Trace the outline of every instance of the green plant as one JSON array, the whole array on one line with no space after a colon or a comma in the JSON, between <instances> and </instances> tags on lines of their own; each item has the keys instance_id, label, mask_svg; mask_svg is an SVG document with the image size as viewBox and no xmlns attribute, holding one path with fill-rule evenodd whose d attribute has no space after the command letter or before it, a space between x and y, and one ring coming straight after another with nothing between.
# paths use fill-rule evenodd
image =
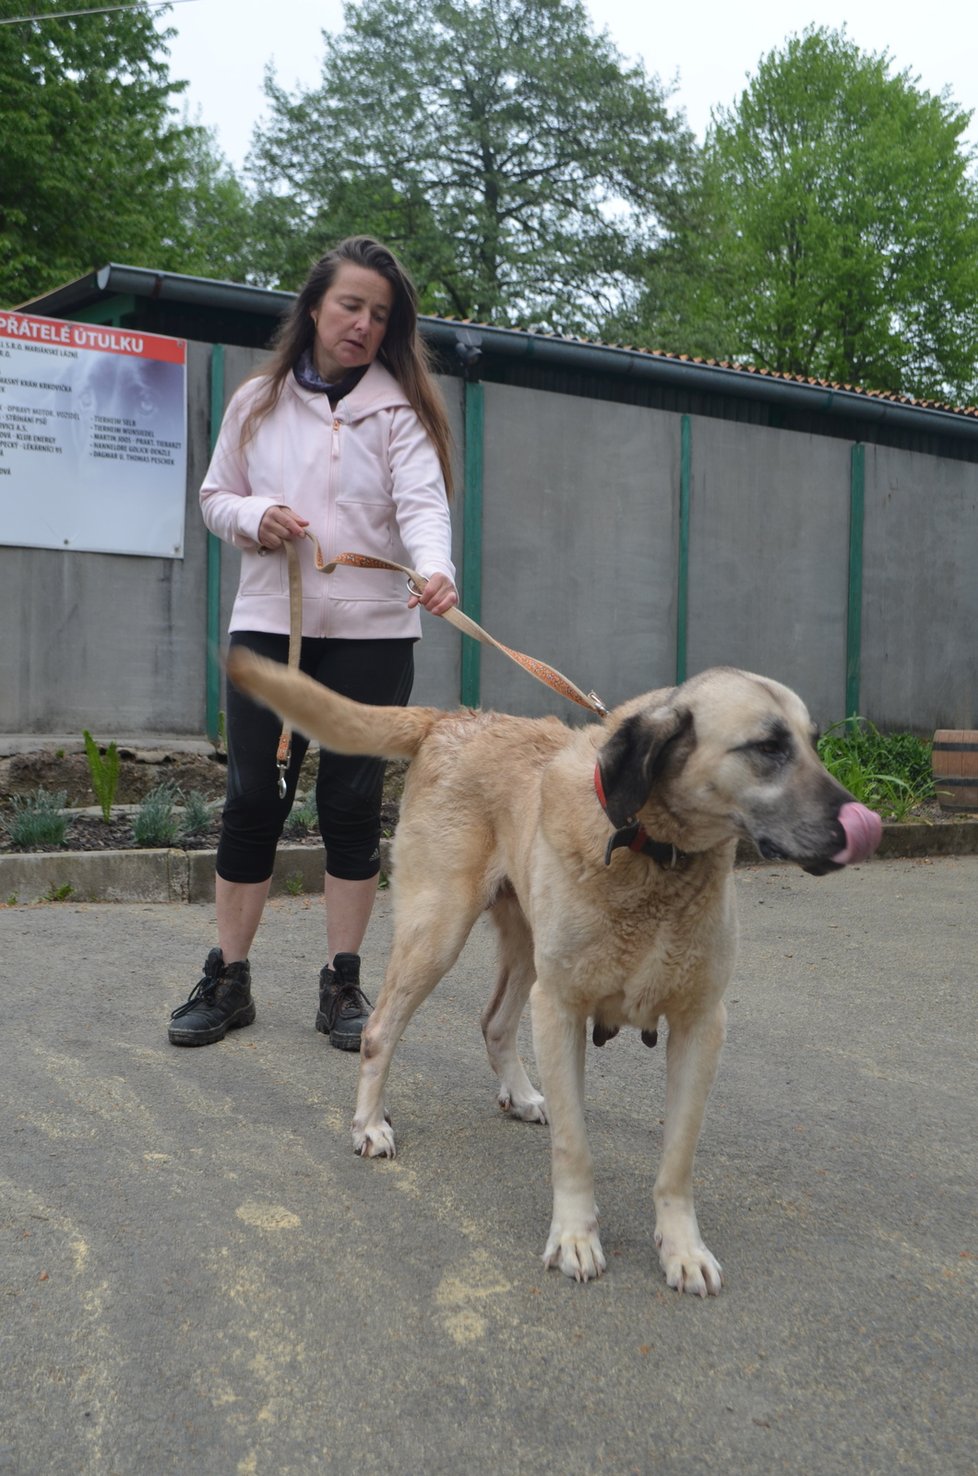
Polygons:
<instances>
[{"instance_id":1,"label":"green plant","mask_svg":"<svg viewBox=\"0 0 978 1476\"><path fill-rule=\"evenodd\" d=\"M819 739L818 752L829 772L852 793L855 799L875 810L885 819L902 821L912 811L936 794L931 770L930 743L906 733L884 735L867 719L853 718L834 725Z\"/></svg>"},{"instance_id":2,"label":"green plant","mask_svg":"<svg viewBox=\"0 0 978 1476\"><path fill-rule=\"evenodd\" d=\"M29 850L64 846L68 822L63 812L67 801L67 791L61 791L53 793L39 788L31 794L12 797L11 816L7 827L11 845L16 848Z\"/></svg>"},{"instance_id":3,"label":"green plant","mask_svg":"<svg viewBox=\"0 0 978 1476\"><path fill-rule=\"evenodd\" d=\"M12 893L7 897L5 905L9 907L13 907L18 905L18 899L17 895Z\"/></svg>"},{"instance_id":4,"label":"green plant","mask_svg":"<svg viewBox=\"0 0 978 1476\"><path fill-rule=\"evenodd\" d=\"M48 891L44 896L43 900L53 902L59 902L68 900L75 890L69 883L65 883L57 887L53 882Z\"/></svg>"},{"instance_id":5,"label":"green plant","mask_svg":"<svg viewBox=\"0 0 978 1476\"><path fill-rule=\"evenodd\" d=\"M212 810L211 803L201 791L193 790L184 799L181 832L183 836L197 836L203 834L210 828L212 821Z\"/></svg>"},{"instance_id":6,"label":"green plant","mask_svg":"<svg viewBox=\"0 0 978 1476\"><path fill-rule=\"evenodd\" d=\"M112 807L119 779L119 755L116 742L110 742L103 757L89 730L83 730L83 737L93 789L101 807L104 822L110 821Z\"/></svg>"},{"instance_id":7,"label":"green plant","mask_svg":"<svg viewBox=\"0 0 978 1476\"><path fill-rule=\"evenodd\" d=\"M216 733L210 739L217 755L226 754L227 750L226 733L226 715L224 710L219 710L217 717Z\"/></svg>"},{"instance_id":8,"label":"green plant","mask_svg":"<svg viewBox=\"0 0 978 1476\"><path fill-rule=\"evenodd\" d=\"M285 878L283 883L284 889L290 896L301 896L304 890L304 884L301 872L296 872Z\"/></svg>"},{"instance_id":9,"label":"green plant","mask_svg":"<svg viewBox=\"0 0 978 1476\"><path fill-rule=\"evenodd\" d=\"M180 790L171 782L167 781L158 785L145 796L132 822L132 828L137 847L167 847L175 845L180 836L180 825L175 812L175 807L180 797Z\"/></svg>"},{"instance_id":10,"label":"green plant","mask_svg":"<svg viewBox=\"0 0 978 1476\"><path fill-rule=\"evenodd\" d=\"M300 804L294 805L286 823L286 834L291 837L303 836L316 831L318 827L318 813L314 800L306 799Z\"/></svg>"}]
</instances>

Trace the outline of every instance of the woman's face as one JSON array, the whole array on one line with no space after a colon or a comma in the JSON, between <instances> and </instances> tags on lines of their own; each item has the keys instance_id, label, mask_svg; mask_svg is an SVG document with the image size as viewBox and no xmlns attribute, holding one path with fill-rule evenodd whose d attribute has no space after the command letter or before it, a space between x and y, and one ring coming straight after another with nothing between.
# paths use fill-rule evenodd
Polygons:
<instances>
[{"instance_id":1,"label":"woman's face","mask_svg":"<svg viewBox=\"0 0 978 1476\"><path fill-rule=\"evenodd\" d=\"M393 286L377 272L350 262L342 262L333 281L312 313L315 330L313 357L317 372L327 383L335 383L352 369L370 364L375 358L384 338L393 304Z\"/></svg>"}]
</instances>

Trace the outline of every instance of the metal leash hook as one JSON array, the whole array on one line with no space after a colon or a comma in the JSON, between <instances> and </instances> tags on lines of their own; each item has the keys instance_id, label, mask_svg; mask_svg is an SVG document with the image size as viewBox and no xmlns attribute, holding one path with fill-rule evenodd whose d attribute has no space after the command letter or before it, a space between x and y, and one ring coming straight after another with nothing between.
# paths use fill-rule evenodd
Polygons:
<instances>
[{"instance_id":1,"label":"metal leash hook","mask_svg":"<svg viewBox=\"0 0 978 1476\"><path fill-rule=\"evenodd\" d=\"M279 798L285 800L287 792L286 771L286 764L280 761L277 765L278 775L277 786Z\"/></svg>"}]
</instances>

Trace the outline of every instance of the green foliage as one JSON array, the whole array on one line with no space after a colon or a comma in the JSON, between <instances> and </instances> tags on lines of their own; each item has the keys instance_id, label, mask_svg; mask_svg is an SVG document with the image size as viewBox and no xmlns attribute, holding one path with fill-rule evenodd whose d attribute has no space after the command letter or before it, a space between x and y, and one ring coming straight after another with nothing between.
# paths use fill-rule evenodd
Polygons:
<instances>
[{"instance_id":1,"label":"green foliage","mask_svg":"<svg viewBox=\"0 0 978 1476\"><path fill-rule=\"evenodd\" d=\"M866 719L854 719L835 725L819 739L818 753L829 772L852 793L855 799L875 810L886 820L904 820L913 809L936 794L931 768L931 744L906 733L884 735Z\"/></svg>"},{"instance_id":2,"label":"green foliage","mask_svg":"<svg viewBox=\"0 0 978 1476\"><path fill-rule=\"evenodd\" d=\"M63 813L67 802L67 791L50 792L38 787L32 794L12 797L11 813L7 826L11 846L18 849L31 850L60 847L65 844L68 820Z\"/></svg>"},{"instance_id":3,"label":"green foliage","mask_svg":"<svg viewBox=\"0 0 978 1476\"><path fill-rule=\"evenodd\" d=\"M300 804L294 805L286 824L286 835L294 838L316 833L318 829L318 812L313 798L307 798Z\"/></svg>"},{"instance_id":4,"label":"green foliage","mask_svg":"<svg viewBox=\"0 0 978 1476\"><path fill-rule=\"evenodd\" d=\"M283 886L287 894L291 896L301 896L304 890L304 884L301 872L295 872L284 879Z\"/></svg>"},{"instance_id":5,"label":"green foliage","mask_svg":"<svg viewBox=\"0 0 978 1476\"><path fill-rule=\"evenodd\" d=\"M109 261L131 261L173 270L209 271L218 276L245 270L248 251L246 194L219 156L207 130L176 121L176 105L186 84L169 80L167 44L172 32L156 29L155 18L166 12L130 5L108 12L54 17L66 8L55 0L31 0L29 21L0 26L0 74L4 81L0 117L0 303L15 304Z\"/></svg>"},{"instance_id":6,"label":"green foliage","mask_svg":"<svg viewBox=\"0 0 978 1476\"><path fill-rule=\"evenodd\" d=\"M696 191L686 202L686 219L670 249L649 267L645 294L635 313L644 340L724 359L746 360L768 368L927 398L972 397L978 389L978 186L969 168L975 153L963 141L969 118L946 94L928 94L907 70L894 75L889 56L862 52L841 32L813 26L764 58L735 106L715 111Z\"/></svg>"},{"instance_id":7,"label":"green foliage","mask_svg":"<svg viewBox=\"0 0 978 1476\"><path fill-rule=\"evenodd\" d=\"M180 833L184 836L197 836L205 833L210 829L213 818L213 805L201 791L193 790L184 798L182 819L180 825Z\"/></svg>"},{"instance_id":8,"label":"green foliage","mask_svg":"<svg viewBox=\"0 0 978 1476\"><path fill-rule=\"evenodd\" d=\"M103 757L89 730L83 730L83 736L93 789L101 808L104 821L108 822L111 817L111 810L118 784L120 761L116 742L110 742Z\"/></svg>"},{"instance_id":9,"label":"green foliage","mask_svg":"<svg viewBox=\"0 0 978 1476\"><path fill-rule=\"evenodd\" d=\"M216 753L219 755L227 753L227 738L226 713L222 708L217 715L217 728L216 735L211 739Z\"/></svg>"},{"instance_id":10,"label":"green foliage","mask_svg":"<svg viewBox=\"0 0 978 1476\"><path fill-rule=\"evenodd\" d=\"M43 900L51 902L60 902L68 900L74 893L74 889L71 884L65 883L59 886L52 883L48 891L44 896Z\"/></svg>"},{"instance_id":11,"label":"green foliage","mask_svg":"<svg viewBox=\"0 0 978 1476\"><path fill-rule=\"evenodd\" d=\"M328 243L352 231L369 231L399 249L417 282L425 310L483 319L542 319L559 328L594 325L620 297L624 275L653 247L676 204L694 144L684 122L667 110L668 90L638 66L627 65L605 33L595 34L580 0L363 0L345 5L345 30L326 40L320 86L287 93L269 72L266 83L272 122L257 132L249 166L258 187L256 218L268 250L259 267L263 280L294 286Z\"/></svg>"},{"instance_id":12,"label":"green foliage","mask_svg":"<svg viewBox=\"0 0 978 1476\"><path fill-rule=\"evenodd\" d=\"M178 788L170 781L158 785L147 794L141 803L132 823L133 834L137 845L141 847L170 847L176 844L180 836L180 824L174 809L180 796Z\"/></svg>"}]
</instances>

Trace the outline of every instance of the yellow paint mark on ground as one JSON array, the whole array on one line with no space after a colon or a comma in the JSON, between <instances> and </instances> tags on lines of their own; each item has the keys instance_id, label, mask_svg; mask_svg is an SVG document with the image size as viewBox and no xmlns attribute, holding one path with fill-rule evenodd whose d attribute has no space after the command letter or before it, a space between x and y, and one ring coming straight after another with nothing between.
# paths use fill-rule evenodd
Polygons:
<instances>
[{"instance_id":1,"label":"yellow paint mark on ground","mask_svg":"<svg viewBox=\"0 0 978 1476\"><path fill-rule=\"evenodd\" d=\"M246 1202L237 1209L236 1214L243 1221L254 1228L267 1231L291 1230L301 1226L301 1218L283 1206Z\"/></svg>"},{"instance_id":2,"label":"yellow paint mark on ground","mask_svg":"<svg viewBox=\"0 0 978 1476\"><path fill-rule=\"evenodd\" d=\"M485 1336L487 1321L477 1304L484 1304L488 1299L504 1295L511 1290L511 1283L501 1279L494 1272L485 1253L477 1252L468 1261L462 1269L444 1276L435 1293L436 1304L440 1309L446 1330L455 1342L460 1345L477 1341Z\"/></svg>"}]
</instances>

